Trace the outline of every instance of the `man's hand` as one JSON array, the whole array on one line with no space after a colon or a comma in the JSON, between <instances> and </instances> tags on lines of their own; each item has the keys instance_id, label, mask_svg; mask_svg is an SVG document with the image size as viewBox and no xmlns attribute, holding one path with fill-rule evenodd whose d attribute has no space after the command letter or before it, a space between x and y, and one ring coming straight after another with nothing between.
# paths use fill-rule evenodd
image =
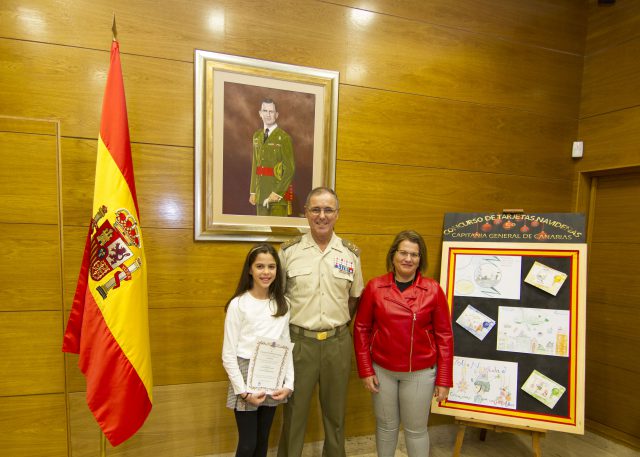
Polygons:
<instances>
[{"instance_id":1,"label":"man's hand","mask_svg":"<svg viewBox=\"0 0 640 457\"><path fill-rule=\"evenodd\" d=\"M256 202L256 198L255 193L251 193L249 199L250 204L254 206L255 206Z\"/></svg>"}]
</instances>

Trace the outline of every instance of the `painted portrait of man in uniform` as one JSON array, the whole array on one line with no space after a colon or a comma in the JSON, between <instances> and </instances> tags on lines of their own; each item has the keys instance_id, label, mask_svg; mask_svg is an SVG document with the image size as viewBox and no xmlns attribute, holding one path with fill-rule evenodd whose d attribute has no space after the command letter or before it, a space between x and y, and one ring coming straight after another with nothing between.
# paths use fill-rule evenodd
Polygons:
<instances>
[{"instance_id":1,"label":"painted portrait of man in uniform","mask_svg":"<svg viewBox=\"0 0 640 457\"><path fill-rule=\"evenodd\" d=\"M303 217L305 196L312 189L312 176L316 96L312 94L229 82L224 83L223 165L222 214L288 217Z\"/></svg>"},{"instance_id":2,"label":"painted portrait of man in uniform","mask_svg":"<svg viewBox=\"0 0 640 457\"><path fill-rule=\"evenodd\" d=\"M335 187L339 72L196 50L195 63L194 234L196 240L282 241L309 229L304 212L305 198L312 188L320 186Z\"/></svg>"}]
</instances>

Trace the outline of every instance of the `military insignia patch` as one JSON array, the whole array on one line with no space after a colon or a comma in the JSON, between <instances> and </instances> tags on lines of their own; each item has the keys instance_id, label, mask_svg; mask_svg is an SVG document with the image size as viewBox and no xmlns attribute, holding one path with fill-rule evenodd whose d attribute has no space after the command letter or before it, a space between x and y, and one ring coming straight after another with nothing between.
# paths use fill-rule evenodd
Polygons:
<instances>
[{"instance_id":1,"label":"military insignia patch","mask_svg":"<svg viewBox=\"0 0 640 457\"><path fill-rule=\"evenodd\" d=\"M348 274L353 275L354 271L354 269L353 262L343 258L336 257L334 263L334 267L340 271Z\"/></svg>"},{"instance_id":2,"label":"military insignia patch","mask_svg":"<svg viewBox=\"0 0 640 457\"><path fill-rule=\"evenodd\" d=\"M290 247L298 243L302 240L302 236L299 236L292 238L282 243L280 247L281 250L285 250Z\"/></svg>"}]
</instances>

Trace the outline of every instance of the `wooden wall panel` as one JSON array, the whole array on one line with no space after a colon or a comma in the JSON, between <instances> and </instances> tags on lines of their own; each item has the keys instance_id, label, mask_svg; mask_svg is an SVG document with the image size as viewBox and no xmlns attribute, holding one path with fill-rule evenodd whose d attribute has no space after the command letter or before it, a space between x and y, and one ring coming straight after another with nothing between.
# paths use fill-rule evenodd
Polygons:
<instances>
[{"instance_id":1,"label":"wooden wall panel","mask_svg":"<svg viewBox=\"0 0 640 457\"><path fill-rule=\"evenodd\" d=\"M18 457L58 457L67 455L67 431L65 418L66 414L64 393L45 395L31 395L11 397L0 396L0 449L5 456Z\"/></svg>"},{"instance_id":2,"label":"wooden wall panel","mask_svg":"<svg viewBox=\"0 0 640 457\"><path fill-rule=\"evenodd\" d=\"M0 68L2 112L14 115L60 118L62 135L66 137L97 138L99 130L99 122L109 57L109 52L30 42L0 39L0 51L6 63ZM132 55L122 52L122 63L131 137L136 142L189 146L193 145L193 66L191 62L178 62Z\"/></svg>"},{"instance_id":3,"label":"wooden wall panel","mask_svg":"<svg viewBox=\"0 0 640 457\"><path fill-rule=\"evenodd\" d=\"M151 309L149 319L154 381L155 385L180 384L195 383L213 381L224 381L228 379L222 365L221 359L224 325L224 310L220 307L213 308L195 308Z\"/></svg>"},{"instance_id":4,"label":"wooden wall panel","mask_svg":"<svg viewBox=\"0 0 640 457\"><path fill-rule=\"evenodd\" d=\"M60 312L46 311L38 312L3 312L0 321L0 348L3 348L2 367L0 381L0 391L3 396L60 393L64 391L64 374L62 348L62 319Z\"/></svg>"},{"instance_id":5,"label":"wooden wall panel","mask_svg":"<svg viewBox=\"0 0 640 457\"><path fill-rule=\"evenodd\" d=\"M638 309L638 300L626 301L611 301L594 291L594 299L590 300L587 321L589 332L586 351L589 363L595 361L613 366L627 369L640 374L640 351L638 351L637 320L640 313ZM625 283L624 278L619 283ZM640 260L636 255L635 260Z\"/></svg>"},{"instance_id":6,"label":"wooden wall panel","mask_svg":"<svg viewBox=\"0 0 640 457\"><path fill-rule=\"evenodd\" d=\"M640 49L640 34L637 26L640 22L640 6L637 1L619 0L612 5L597 5L595 0L590 0L579 131L579 138L584 141L584 158L577 161L576 169L584 173L579 178L581 186L591 188L592 223L589 228L590 244L587 327L586 418L602 433L635 445L639 444L640 404L633 392L638 372L637 348L640 341L636 332L628 327L640 318L639 289L636 270L625 267L640 261L640 247L634 234L640 221L637 209L638 173L620 174L622 170L640 166L640 154L638 150L640 113L638 96L640 72L640 63L636 57ZM610 392L611 379L616 379L616 388Z\"/></svg>"},{"instance_id":7,"label":"wooden wall panel","mask_svg":"<svg viewBox=\"0 0 640 457\"><path fill-rule=\"evenodd\" d=\"M445 28L382 14L354 15L351 8L308 0L303 3L292 0L272 1L270 6L278 12L278 28L263 19L263 2L238 1L228 8L214 7L204 0L191 2L189 9L169 3L149 14L150 2L127 3L118 17L119 34L125 45L123 52L137 55L123 58L127 91L131 93L136 81L144 82L148 92L141 103L159 99L189 100L192 86L191 78L175 85L180 66L191 68L194 48L329 69L340 70L342 83L516 108L541 113L572 117L577 110L582 62L580 56L545 48L527 46L524 53L522 44L456 28ZM40 6L43 15L51 25L50 42L66 44L69 27L79 30L94 29L77 40L74 45L104 49L105 44L96 42L95 28L100 28L94 13L105 5L93 2L85 8L78 4L66 14L54 7ZM100 74L103 68L100 63L87 55L81 62L69 62L63 52L78 54L80 50L49 50L48 46L13 41L2 44L11 61L18 58L17 51L27 55L33 63L28 79L51 70L45 57L49 52L62 53L55 61L55 69L86 67L90 71L70 75L80 82L80 92L103 80L81 81L83 74ZM181 134L173 126L170 132L177 136L176 142L142 140L139 135L157 133L150 125L163 110L151 110L139 117L134 109L130 114L131 127L138 141L183 145L191 144L177 140ZM23 38L26 34L14 22L7 20L1 25L10 37ZM189 64L143 58L138 55L176 59ZM223 22L224 37L215 33L216 24ZM162 64L173 67L173 72L165 72L155 66ZM161 77L165 82L155 90L151 86ZM180 107L171 106L184 122ZM76 118L68 128L80 127ZM44 58L42 69L34 63ZM315 33L306 33L311 24ZM9 88L17 81L10 78ZM401 37L401 42L388 37ZM11 109L20 108L12 102ZM197 19L194 28L189 24ZM107 23L110 28L111 12Z\"/></svg>"},{"instance_id":8,"label":"wooden wall panel","mask_svg":"<svg viewBox=\"0 0 640 457\"><path fill-rule=\"evenodd\" d=\"M640 104L640 68L637 61L637 57L640 53L640 36L607 50L591 55L585 56L583 85L580 112L581 117L587 117L599 114L636 106Z\"/></svg>"},{"instance_id":9,"label":"wooden wall panel","mask_svg":"<svg viewBox=\"0 0 640 457\"><path fill-rule=\"evenodd\" d=\"M57 134L58 123L54 121L15 117L11 117L4 115L0 115L0 132L17 133L54 136Z\"/></svg>"},{"instance_id":10,"label":"wooden wall panel","mask_svg":"<svg viewBox=\"0 0 640 457\"><path fill-rule=\"evenodd\" d=\"M340 118L346 121L339 124L338 143L339 156L341 160L409 165L441 169L454 169L570 179L573 171L571 145L577 135L575 119L543 117L527 112L408 94L402 94L359 87L343 86L340 93Z\"/></svg>"},{"instance_id":11,"label":"wooden wall panel","mask_svg":"<svg viewBox=\"0 0 640 457\"><path fill-rule=\"evenodd\" d=\"M596 217L591 235L593 243L612 242L630 244L638 244L637 232L640 226L640 198L621 198L621 196L640 196L640 173L629 173L613 176L606 176L598 179L596 204L595 209Z\"/></svg>"},{"instance_id":12,"label":"wooden wall panel","mask_svg":"<svg viewBox=\"0 0 640 457\"><path fill-rule=\"evenodd\" d=\"M3 215L2 222L10 223L58 224L57 197L57 141L55 136L16 133L10 132L0 132L0 161L2 165L0 169L0 211Z\"/></svg>"},{"instance_id":13,"label":"wooden wall panel","mask_svg":"<svg viewBox=\"0 0 640 457\"><path fill-rule=\"evenodd\" d=\"M634 325L640 318L640 288L636 266L640 261L640 245L635 234L640 223L639 208L637 196L640 189L640 172L599 176L593 202L593 221L589 229L591 238L589 266L587 329L587 367L586 414L587 418L617 431L617 438L630 443L640 443L639 427L630 424L640 424L640 402L635 395L621 394L622 390L630 393L632 384L640 372L640 357L637 348L640 343L640 337ZM616 392L609 392L611 379L617 379Z\"/></svg>"},{"instance_id":14,"label":"wooden wall panel","mask_svg":"<svg viewBox=\"0 0 640 457\"><path fill-rule=\"evenodd\" d=\"M434 0L418 2L401 2L394 0L338 0L337 3L364 10L397 16L416 21L438 24L445 27L460 28L509 40L522 42L530 46L540 46L580 54L583 50L583 41L575 39L585 34L586 11L578 8L580 2L560 2L553 0L529 0L525 2L505 2L501 0L485 0L479 4L476 0L459 0L454 3L448 0Z\"/></svg>"},{"instance_id":15,"label":"wooden wall panel","mask_svg":"<svg viewBox=\"0 0 640 457\"><path fill-rule=\"evenodd\" d=\"M560 116L572 116L579 99L577 88L582 63L578 56L556 53L537 48L530 48L525 56L520 45L458 30L441 28L430 25L411 23L411 33L406 33L408 21L385 16L376 16L369 27L362 27L353 40L353 44L358 50L348 57L346 69L341 80L344 84L375 87L387 90L422 94L436 97L530 110L539 113L545 112ZM403 43L389 41L388 36L398 36L404 33ZM369 62L381 63L374 67Z\"/></svg>"},{"instance_id":16,"label":"wooden wall panel","mask_svg":"<svg viewBox=\"0 0 640 457\"><path fill-rule=\"evenodd\" d=\"M586 366L586 384L585 388L587 401L585 405L585 412L587 419L602 423L632 437L635 436L636 443L638 443L638 409L637 402L631 400L630 392L635 392L637 388L638 373L637 368L633 370L625 369L607 364L597 360L588 359ZM616 388L610 389L612 380L615 380ZM601 421L606 418L606 422Z\"/></svg>"},{"instance_id":17,"label":"wooden wall panel","mask_svg":"<svg viewBox=\"0 0 640 457\"><path fill-rule=\"evenodd\" d=\"M444 212L487 211L500 211L504 208L523 208L529 212L545 212L562 211L570 206L571 181L492 174L437 170L406 166L396 166L347 162L339 162L337 170L337 190L341 200L341 208L338 230L349 233L394 234L408 227L413 227L424 235L441 233ZM359 202L370 202L366 206ZM399 206L399 201L407 203ZM502 207L496 207L498 201ZM554 194L554 198L547 197Z\"/></svg>"},{"instance_id":18,"label":"wooden wall panel","mask_svg":"<svg viewBox=\"0 0 640 457\"><path fill-rule=\"evenodd\" d=\"M60 285L60 266L59 233L57 225L9 224L0 222L0 250L3 254L0 258L0 275L3 279L0 289L0 311L54 310L61 311L62 295Z\"/></svg>"},{"instance_id":19,"label":"wooden wall panel","mask_svg":"<svg viewBox=\"0 0 640 457\"><path fill-rule=\"evenodd\" d=\"M62 282L64 289L64 308L66 312L71 309L74 296L77 284L87 236L88 226L83 227L64 227L63 232L63 246L64 250L63 257L64 261Z\"/></svg>"},{"instance_id":20,"label":"wooden wall panel","mask_svg":"<svg viewBox=\"0 0 640 457\"><path fill-rule=\"evenodd\" d=\"M634 0L616 0L615 5L607 4L599 4L598 0L588 0L588 30L585 49L587 56L602 51L607 48L618 45L632 38L636 38L640 37L640 3Z\"/></svg>"},{"instance_id":21,"label":"wooden wall panel","mask_svg":"<svg viewBox=\"0 0 640 457\"><path fill-rule=\"evenodd\" d=\"M192 148L172 147L133 143L132 154L135 172L136 186L143 230L150 227L167 228L192 228L193 212L193 169L194 165ZM71 138L65 138L62 142L62 173L64 221L65 225L86 226L91 215L97 146L97 141Z\"/></svg>"},{"instance_id":22,"label":"wooden wall panel","mask_svg":"<svg viewBox=\"0 0 640 457\"><path fill-rule=\"evenodd\" d=\"M594 171L635 166L640 164L640 151L637 146L640 142L640 131L637 127L640 123L640 107L635 107L583 119L580 121L579 138L584 141L584 156L576 164L576 168L580 171Z\"/></svg>"},{"instance_id":23,"label":"wooden wall panel","mask_svg":"<svg viewBox=\"0 0 640 457\"><path fill-rule=\"evenodd\" d=\"M235 289L246 254L254 243L234 243L228 242L210 243L206 242L194 243L192 230L172 230L148 229L145 233L150 276L149 287L151 307L222 307Z\"/></svg>"},{"instance_id":24,"label":"wooden wall panel","mask_svg":"<svg viewBox=\"0 0 640 457\"><path fill-rule=\"evenodd\" d=\"M47 2L36 10L20 9L21 0L5 0L9 14L1 17L0 25L8 37L71 45L81 42L86 47L106 49L105 41L110 40L110 16L113 10L127 12L118 14L118 30L124 34L139 34L135 41L136 53L145 50L147 54L166 52L172 59L184 59L188 44L206 41L220 47L225 47L225 52L241 51L247 48L261 48L259 38L241 35L243 29L264 3L242 0L219 1L214 4L201 0L191 1L188 15L179 4L169 3L152 15L147 14L154 2L139 0L132 5L123 0L109 2L84 0L77 1L78 9L64 12ZM352 9L357 8L453 28L458 28L534 45L576 53L582 52L585 21L583 1L530 0L526 2L483 1L480 5L474 0L452 2L445 0L418 2L386 0L342 0L331 3L344 5L350 8L335 8L310 0L268 2L288 20L287 11L310 10L301 19L307 19L317 13L316 21L334 11L344 11L356 17L361 13ZM311 50L303 55L312 56L316 53L318 44L307 35L299 33L305 21L300 24L286 22L283 28L300 37L302 41L296 50L301 53L306 48ZM335 42L331 34L337 26L328 21L314 31L320 42ZM277 29L271 31L270 36L277 34L276 45L285 38ZM178 27L172 18L184 20L183 27ZM33 23L45 23L48 27L32 27ZM261 24L252 24L263 32ZM617 0L624 2L633 4L633 0ZM142 22L138 18L147 16L147 20ZM230 38L225 33L236 32ZM278 48L286 54L289 50ZM234 2L238 8L230 7Z\"/></svg>"},{"instance_id":25,"label":"wooden wall panel","mask_svg":"<svg viewBox=\"0 0 640 457\"><path fill-rule=\"evenodd\" d=\"M640 261L640 248L637 243L633 245L627 243L621 244L612 242L598 243L591 249L589 261L589 279L588 292L589 302L592 298L606 303L610 306L615 306L619 303L632 303L637 302L640 295L640 283L637 272L634 268L622 271L620 267L622 259L625 259L625 263L631 261Z\"/></svg>"},{"instance_id":26,"label":"wooden wall panel","mask_svg":"<svg viewBox=\"0 0 640 457\"><path fill-rule=\"evenodd\" d=\"M71 434L71 439L69 445L72 457L95 457L100 455L100 448L101 431L95 419L87 405L86 396L86 392L68 393L68 421ZM106 447L110 448L108 442Z\"/></svg>"},{"instance_id":27,"label":"wooden wall panel","mask_svg":"<svg viewBox=\"0 0 640 457\"><path fill-rule=\"evenodd\" d=\"M79 367L79 355L71 353L64 354L65 362L66 389L68 393L82 392L86 392L86 383L85 378ZM65 326L68 321L69 313L65 312Z\"/></svg>"}]
</instances>

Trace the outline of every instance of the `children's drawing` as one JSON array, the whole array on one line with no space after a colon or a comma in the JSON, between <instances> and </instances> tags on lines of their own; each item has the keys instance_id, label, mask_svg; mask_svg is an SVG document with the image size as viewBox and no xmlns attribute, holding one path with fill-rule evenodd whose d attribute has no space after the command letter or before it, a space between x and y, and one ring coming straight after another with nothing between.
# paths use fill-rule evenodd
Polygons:
<instances>
[{"instance_id":1,"label":"children's drawing","mask_svg":"<svg viewBox=\"0 0 640 457\"><path fill-rule=\"evenodd\" d=\"M516 409L517 385L517 377L518 363L455 356L454 361L453 377L454 385L449 394L448 400L458 402L510 409Z\"/></svg>"},{"instance_id":2,"label":"children's drawing","mask_svg":"<svg viewBox=\"0 0 640 457\"><path fill-rule=\"evenodd\" d=\"M560 398L566 390L566 388L534 369L531 374L522 387L522 390L526 392L530 395L550 408L553 409Z\"/></svg>"},{"instance_id":3,"label":"children's drawing","mask_svg":"<svg viewBox=\"0 0 640 457\"><path fill-rule=\"evenodd\" d=\"M556 296L559 290L567 278L567 274L549 267L539 262L535 261L525 279L526 282L547 292L555 296Z\"/></svg>"},{"instance_id":4,"label":"children's drawing","mask_svg":"<svg viewBox=\"0 0 640 457\"><path fill-rule=\"evenodd\" d=\"M500 306L498 316L497 350L504 351L568 357L568 331L570 323L570 315L568 310L544 309Z\"/></svg>"},{"instance_id":5,"label":"children's drawing","mask_svg":"<svg viewBox=\"0 0 640 457\"><path fill-rule=\"evenodd\" d=\"M513 299L520 299L521 265L521 256L472 255L458 254L455 259L454 296L468 296L488 298Z\"/></svg>"},{"instance_id":6,"label":"children's drawing","mask_svg":"<svg viewBox=\"0 0 640 457\"><path fill-rule=\"evenodd\" d=\"M495 321L479 311L469 304L455 322L461 326L482 341L495 325Z\"/></svg>"}]
</instances>

